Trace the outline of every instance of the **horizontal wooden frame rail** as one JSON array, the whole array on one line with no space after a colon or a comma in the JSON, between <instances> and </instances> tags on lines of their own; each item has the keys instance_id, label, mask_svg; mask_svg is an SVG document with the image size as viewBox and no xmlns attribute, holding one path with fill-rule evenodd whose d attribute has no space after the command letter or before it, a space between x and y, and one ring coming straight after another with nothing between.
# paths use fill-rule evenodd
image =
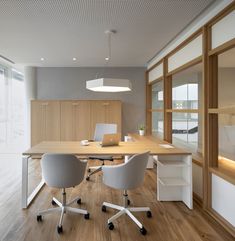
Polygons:
<instances>
[{"instance_id":1,"label":"horizontal wooden frame rail","mask_svg":"<svg viewBox=\"0 0 235 241\"><path fill-rule=\"evenodd\" d=\"M155 84L164 80L163 77L163 76L160 77L150 82L148 82L148 85L151 85Z\"/></svg>"},{"instance_id":2,"label":"horizontal wooden frame rail","mask_svg":"<svg viewBox=\"0 0 235 241\"><path fill-rule=\"evenodd\" d=\"M171 113L200 113L202 112L198 109L166 109L166 112Z\"/></svg>"},{"instance_id":3,"label":"horizontal wooden frame rail","mask_svg":"<svg viewBox=\"0 0 235 241\"><path fill-rule=\"evenodd\" d=\"M233 114L231 115L235 114L235 107L226 107L222 108L209 108L208 111L209 114Z\"/></svg>"},{"instance_id":4,"label":"horizontal wooden frame rail","mask_svg":"<svg viewBox=\"0 0 235 241\"><path fill-rule=\"evenodd\" d=\"M151 109L147 111L154 112L164 112L164 109Z\"/></svg>"}]
</instances>

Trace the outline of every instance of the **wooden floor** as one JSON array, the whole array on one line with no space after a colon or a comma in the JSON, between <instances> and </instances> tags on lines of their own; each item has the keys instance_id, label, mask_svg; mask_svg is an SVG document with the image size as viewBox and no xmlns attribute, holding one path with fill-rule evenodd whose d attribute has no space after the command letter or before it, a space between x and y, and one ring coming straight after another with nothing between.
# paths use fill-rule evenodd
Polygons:
<instances>
[{"instance_id":1,"label":"wooden floor","mask_svg":"<svg viewBox=\"0 0 235 241\"><path fill-rule=\"evenodd\" d=\"M160 202L156 201L156 170L150 170L146 171L145 180L143 186L133 191L129 191L129 197L133 206L150 206L153 216L151 219L147 218L145 213L139 213L135 215L144 225L148 232L146 236L141 235L137 227L127 216L123 216L114 222L115 228L113 231L107 230L107 219L113 215L116 211L108 210L105 214L101 210L101 206L103 201L122 204L122 199L121 192L107 187L102 182L102 174L94 175L89 182L85 181L79 186L75 188L68 189L68 200L79 195L82 199L82 203L79 207L87 209L90 213L90 220L85 220L82 215L71 214L65 215L63 228L65 232L61 235L57 235L56 228L60 215L56 213L45 216L42 223L37 223L36 219L37 211L51 207L51 199L54 196L60 199L60 191L45 186L28 210L22 210L20 206L21 182L21 161L20 156L14 155L0 155L0 220L0 240L9 241L50 241L54 240L79 241L166 241L198 241L203 240L210 241L230 241L234 240L225 230L210 217L203 212L200 207L194 204L194 210L190 211L182 202ZM35 161L30 164L30 181L34 186L39 179L40 173L39 162Z\"/></svg>"}]
</instances>

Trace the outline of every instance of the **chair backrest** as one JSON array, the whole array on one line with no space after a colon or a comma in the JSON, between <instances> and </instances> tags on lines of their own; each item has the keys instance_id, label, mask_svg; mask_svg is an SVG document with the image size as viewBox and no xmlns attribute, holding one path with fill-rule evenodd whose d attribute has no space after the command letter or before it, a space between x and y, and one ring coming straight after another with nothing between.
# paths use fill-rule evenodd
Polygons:
<instances>
[{"instance_id":1,"label":"chair backrest","mask_svg":"<svg viewBox=\"0 0 235 241\"><path fill-rule=\"evenodd\" d=\"M45 154L43 155L41 160L42 174L48 186L59 188L67 188L75 186L81 183L84 177L84 176L87 163L88 162L79 160L76 156L69 154L57 154L51 153L53 154Z\"/></svg>"},{"instance_id":2,"label":"chair backrest","mask_svg":"<svg viewBox=\"0 0 235 241\"><path fill-rule=\"evenodd\" d=\"M149 154L149 152L144 152L146 153L137 154L133 156L125 163L120 165L110 166L104 166L102 167L103 173L103 182L108 186L119 189L126 190L135 188L141 185L144 179L144 175L147 165Z\"/></svg>"},{"instance_id":3,"label":"chair backrest","mask_svg":"<svg viewBox=\"0 0 235 241\"><path fill-rule=\"evenodd\" d=\"M113 134L117 133L117 124L111 124L101 123L97 123L96 126L94 136L94 141L102 141L104 133L105 134Z\"/></svg>"}]
</instances>

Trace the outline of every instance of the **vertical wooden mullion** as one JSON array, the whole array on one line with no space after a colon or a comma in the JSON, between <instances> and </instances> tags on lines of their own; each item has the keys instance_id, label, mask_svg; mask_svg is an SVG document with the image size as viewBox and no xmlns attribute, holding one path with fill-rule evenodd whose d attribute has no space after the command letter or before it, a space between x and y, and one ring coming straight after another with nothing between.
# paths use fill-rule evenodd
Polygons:
<instances>
[{"instance_id":1,"label":"vertical wooden mullion","mask_svg":"<svg viewBox=\"0 0 235 241\"><path fill-rule=\"evenodd\" d=\"M208 156L209 145L208 144L208 103L209 79L208 63L209 61L208 52L210 48L211 44L211 32L210 32L208 27L204 26L202 30L203 38L203 54L202 58L203 62L203 71L202 69L203 77L203 109L202 107L203 121L202 125L203 131L203 208L206 209L208 205L208 195L210 187L210 185L208 185L210 178Z\"/></svg>"},{"instance_id":2,"label":"vertical wooden mullion","mask_svg":"<svg viewBox=\"0 0 235 241\"><path fill-rule=\"evenodd\" d=\"M152 104L152 88L150 84L149 86L148 79L148 72L147 70L145 74L146 84L146 134L151 135L152 133L152 112L150 112L150 111Z\"/></svg>"},{"instance_id":3,"label":"vertical wooden mullion","mask_svg":"<svg viewBox=\"0 0 235 241\"><path fill-rule=\"evenodd\" d=\"M218 114L209 114L208 121L208 156L207 154L208 159L208 169L210 168L209 167L217 167L218 165ZM218 108L218 57L217 55L213 55L208 58L208 72L209 76L208 77L208 108ZM207 186L208 190L207 199L207 208L211 209L212 201L212 193L211 174L208 170L208 176Z\"/></svg>"},{"instance_id":4,"label":"vertical wooden mullion","mask_svg":"<svg viewBox=\"0 0 235 241\"><path fill-rule=\"evenodd\" d=\"M168 59L166 58L165 57L163 61L164 69L164 78L163 82L164 104L164 140L170 143L172 143L172 114L173 113L165 111L168 109L172 109L172 75L168 76L167 77L168 65Z\"/></svg>"}]
</instances>

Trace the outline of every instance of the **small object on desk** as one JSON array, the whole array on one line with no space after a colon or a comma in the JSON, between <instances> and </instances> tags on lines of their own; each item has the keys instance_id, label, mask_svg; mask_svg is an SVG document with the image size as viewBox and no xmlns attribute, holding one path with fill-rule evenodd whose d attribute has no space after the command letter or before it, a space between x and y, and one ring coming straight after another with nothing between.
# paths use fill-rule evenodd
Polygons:
<instances>
[{"instance_id":1,"label":"small object on desk","mask_svg":"<svg viewBox=\"0 0 235 241\"><path fill-rule=\"evenodd\" d=\"M159 144L160 147L167 148L173 148L175 147L168 144Z\"/></svg>"},{"instance_id":2,"label":"small object on desk","mask_svg":"<svg viewBox=\"0 0 235 241\"><path fill-rule=\"evenodd\" d=\"M86 146L89 145L89 141L87 140L83 140L80 142L82 146Z\"/></svg>"}]
</instances>

